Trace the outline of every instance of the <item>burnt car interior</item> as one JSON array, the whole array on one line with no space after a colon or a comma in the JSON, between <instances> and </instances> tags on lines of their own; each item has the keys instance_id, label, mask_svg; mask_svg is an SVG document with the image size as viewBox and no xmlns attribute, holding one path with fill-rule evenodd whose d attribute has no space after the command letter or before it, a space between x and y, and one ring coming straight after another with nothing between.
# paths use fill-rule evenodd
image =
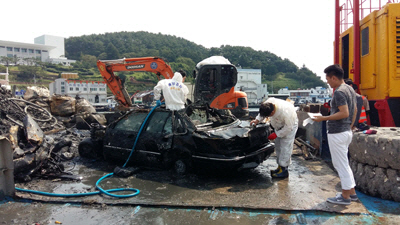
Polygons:
<instances>
[{"instance_id":1,"label":"burnt car interior","mask_svg":"<svg viewBox=\"0 0 400 225\"><path fill-rule=\"evenodd\" d=\"M209 127L215 127L231 123L235 121L235 117L234 117L229 114L231 113L226 110L218 110L214 108L209 107L209 106L210 105L207 104L200 106L194 106L192 105L188 107L187 106L186 113L192 121L196 128Z\"/></svg>"}]
</instances>

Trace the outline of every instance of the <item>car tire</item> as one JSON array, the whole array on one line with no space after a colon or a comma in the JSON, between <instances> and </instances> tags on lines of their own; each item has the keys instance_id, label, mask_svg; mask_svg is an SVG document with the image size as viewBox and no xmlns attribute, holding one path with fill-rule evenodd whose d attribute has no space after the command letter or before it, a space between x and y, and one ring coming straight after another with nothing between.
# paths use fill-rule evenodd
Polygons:
<instances>
[{"instance_id":1,"label":"car tire","mask_svg":"<svg viewBox=\"0 0 400 225\"><path fill-rule=\"evenodd\" d=\"M90 138L86 138L88 139L85 139L81 142L80 143L78 147L78 151L80 156L84 158L96 158L97 156L97 155L94 149L94 144Z\"/></svg>"},{"instance_id":2,"label":"car tire","mask_svg":"<svg viewBox=\"0 0 400 225\"><path fill-rule=\"evenodd\" d=\"M179 159L175 161L174 166L174 171L179 175L184 175L188 173L191 169L191 163L189 159L185 158L183 159Z\"/></svg>"}]
</instances>

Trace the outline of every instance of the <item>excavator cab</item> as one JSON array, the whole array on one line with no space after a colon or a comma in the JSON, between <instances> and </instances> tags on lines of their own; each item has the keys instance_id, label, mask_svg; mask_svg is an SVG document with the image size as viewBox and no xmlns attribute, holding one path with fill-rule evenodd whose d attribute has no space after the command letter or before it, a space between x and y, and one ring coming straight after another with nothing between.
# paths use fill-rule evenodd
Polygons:
<instances>
[{"instance_id":1,"label":"excavator cab","mask_svg":"<svg viewBox=\"0 0 400 225\"><path fill-rule=\"evenodd\" d=\"M194 102L208 103L211 107L219 109L229 109L236 117L241 118L248 116L248 109L247 96L245 92L234 91L234 88L237 82L237 75L238 73L236 67L230 64L208 64L202 66L193 72L196 79L194 94Z\"/></svg>"}]
</instances>

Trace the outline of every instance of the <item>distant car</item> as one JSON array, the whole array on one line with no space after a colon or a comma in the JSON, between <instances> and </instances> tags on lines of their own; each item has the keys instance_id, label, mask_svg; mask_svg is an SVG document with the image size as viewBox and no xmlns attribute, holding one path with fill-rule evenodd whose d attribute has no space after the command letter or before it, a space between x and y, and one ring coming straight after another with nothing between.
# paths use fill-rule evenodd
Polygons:
<instances>
[{"instance_id":1,"label":"distant car","mask_svg":"<svg viewBox=\"0 0 400 225\"><path fill-rule=\"evenodd\" d=\"M255 127L250 126L248 121L241 121L228 113L223 113L207 106L189 106L181 111L171 111L162 107L155 109L146 122L145 119L151 109L136 109L129 112L105 128L98 125L92 128L91 138L83 140L79 146L79 152L82 157L88 157L101 156L108 160L125 162L130 154L141 125L145 123L130 161L137 166L161 167L167 169L174 168L177 173L185 173L194 168L208 168L233 169L238 170L255 168L272 154L274 150L274 143L269 142L267 138L271 132L269 124L260 124Z\"/></svg>"}]
</instances>

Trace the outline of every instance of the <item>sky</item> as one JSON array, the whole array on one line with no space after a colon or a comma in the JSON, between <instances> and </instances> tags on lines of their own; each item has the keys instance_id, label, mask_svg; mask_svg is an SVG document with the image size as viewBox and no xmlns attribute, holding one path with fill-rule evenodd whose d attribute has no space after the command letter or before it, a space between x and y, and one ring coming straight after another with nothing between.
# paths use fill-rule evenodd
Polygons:
<instances>
[{"instance_id":1,"label":"sky","mask_svg":"<svg viewBox=\"0 0 400 225\"><path fill-rule=\"evenodd\" d=\"M282 58L287 58L299 67L304 65L319 76L325 81L324 69L333 63L334 19L335 0L248 0L244 1L226 0L196 0L192 1L174 0L162 1L158 0L144 1L120 0L114 1L70 0L66 1L42 0L31 1L25 0L14 1L5 0L0 4L2 19L0 40L30 43L34 43L34 38L45 34L64 37L68 37L126 31L131 32L144 31L172 35L185 39L208 48L225 45L250 47L258 51L268 51Z\"/></svg>"}]
</instances>

